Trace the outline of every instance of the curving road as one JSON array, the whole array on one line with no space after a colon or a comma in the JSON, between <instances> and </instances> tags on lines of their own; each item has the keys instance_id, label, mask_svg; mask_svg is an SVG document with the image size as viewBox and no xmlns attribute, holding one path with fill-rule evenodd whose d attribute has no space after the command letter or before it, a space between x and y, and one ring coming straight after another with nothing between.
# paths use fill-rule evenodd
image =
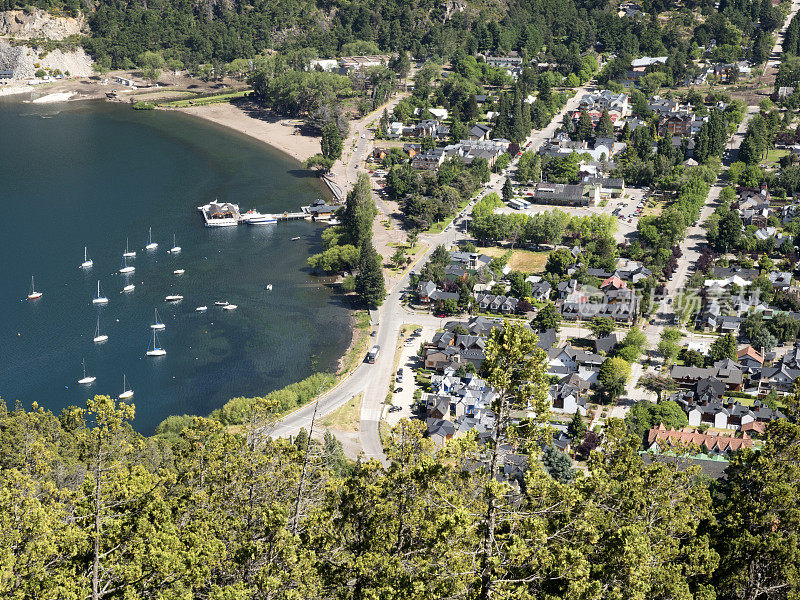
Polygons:
<instances>
[{"instance_id":1,"label":"curving road","mask_svg":"<svg viewBox=\"0 0 800 600\"><path fill-rule=\"evenodd\" d=\"M382 349L374 364L362 363L337 386L318 399L317 419L334 411L358 393L362 393L362 409L359 436L364 458L386 461L379 434L379 427L393 372L395 348L401 326L407 322L439 326L441 320L430 315L409 312L403 306L400 298L409 285L410 273L406 273L388 292L385 302L378 310L372 312L373 344L378 344ZM343 176L336 179L345 186L355 180L358 168L370 150L370 137L367 131L369 122L379 117L385 107L381 107L352 126L353 134L347 141L349 149L355 141L356 150L347 158ZM417 264L423 265L437 245L449 246L466 237L464 231L467 219L472 208L471 203L456 216L452 224L441 233L420 236L429 246ZM309 429L316 404L311 403L291 413L275 424L268 434L274 437L295 436L301 428ZM533 132L524 143L531 142L527 150L536 151L545 140L552 136L561 123L563 114L576 108L581 97L594 86L591 82L582 86L544 129ZM506 177L515 170L518 158L516 156L502 173L492 175L490 181L478 197L494 192L500 194ZM389 109L401 98L397 97L387 105Z\"/></svg>"}]
</instances>

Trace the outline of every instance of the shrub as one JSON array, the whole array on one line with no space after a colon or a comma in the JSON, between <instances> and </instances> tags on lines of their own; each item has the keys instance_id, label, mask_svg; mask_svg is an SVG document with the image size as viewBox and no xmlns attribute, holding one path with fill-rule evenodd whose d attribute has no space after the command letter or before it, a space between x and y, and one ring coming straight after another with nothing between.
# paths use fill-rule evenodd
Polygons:
<instances>
[{"instance_id":1,"label":"shrub","mask_svg":"<svg viewBox=\"0 0 800 600\"><path fill-rule=\"evenodd\" d=\"M319 394L331 388L336 381L336 377L330 373L316 373L299 382L291 384L281 389L269 393L264 399L268 401L274 401L275 405L272 410L272 414L283 414L307 403ZM260 398L248 398L240 397L231 399L220 409L215 410L211 416L225 425L235 425L242 424L248 421L252 404Z\"/></svg>"}]
</instances>

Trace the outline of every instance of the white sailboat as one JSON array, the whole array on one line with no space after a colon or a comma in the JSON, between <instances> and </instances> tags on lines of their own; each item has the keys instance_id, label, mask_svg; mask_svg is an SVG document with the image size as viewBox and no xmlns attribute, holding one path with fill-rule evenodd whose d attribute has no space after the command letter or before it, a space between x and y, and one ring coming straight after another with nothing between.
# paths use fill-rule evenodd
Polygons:
<instances>
[{"instance_id":1,"label":"white sailboat","mask_svg":"<svg viewBox=\"0 0 800 600\"><path fill-rule=\"evenodd\" d=\"M152 241L152 228L149 228L148 241L147 245L144 247L148 250L153 250L157 249L158 245L158 244Z\"/></svg>"},{"instance_id":2,"label":"white sailboat","mask_svg":"<svg viewBox=\"0 0 800 600\"><path fill-rule=\"evenodd\" d=\"M84 250L84 260L81 265L81 268L86 269L90 269L93 265L93 260L89 259L88 260L87 247L85 247Z\"/></svg>"},{"instance_id":3,"label":"white sailboat","mask_svg":"<svg viewBox=\"0 0 800 600\"><path fill-rule=\"evenodd\" d=\"M97 320L97 325L93 341L96 343L102 343L108 341L108 335L102 334L100 333L99 320L99 314Z\"/></svg>"},{"instance_id":4,"label":"white sailboat","mask_svg":"<svg viewBox=\"0 0 800 600\"><path fill-rule=\"evenodd\" d=\"M87 376L86 373L85 358L82 362L83 366L83 377L77 381L79 382L77 383L87 385L92 383L96 380L96 376Z\"/></svg>"},{"instance_id":5,"label":"white sailboat","mask_svg":"<svg viewBox=\"0 0 800 600\"><path fill-rule=\"evenodd\" d=\"M136 251L130 251L128 245L128 238L126 238L126 249L123 255L124 258L135 258L136 256Z\"/></svg>"},{"instance_id":6,"label":"white sailboat","mask_svg":"<svg viewBox=\"0 0 800 600\"><path fill-rule=\"evenodd\" d=\"M31 279L31 291L28 295L27 298L30 300L34 300L42 297L43 293L35 291L34 280L34 276L32 276Z\"/></svg>"},{"instance_id":7,"label":"white sailboat","mask_svg":"<svg viewBox=\"0 0 800 600\"><path fill-rule=\"evenodd\" d=\"M134 395L134 391L132 389L128 389L126 380L126 376L127 375L123 374L123 392L119 395L119 399L129 399Z\"/></svg>"},{"instance_id":8,"label":"white sailboat","mask_svg":"<svg viewBox=\"0 0 800 600\"><path fill-rule=\"evenodd\" d=\"M147 356L162 356L166 354L166 351L160 347L157 338L157 334L155 330L153 330L153 336L151 344L146 352Z\"/></svg>"},{"instance_id":9,"label":"white sailboat","mask_svg":"<svg viewBox=\"0 0 800 600\"><path fill-rule=\"evenodd\" d=\"M173 246L170 250L170 253L176 254L181 252L181 247L176 244L176 237L174 233L173 235Z\"/></svg>"},{"instance_id":10,"label":"white sailboat","mask_svg":"<svg viewBox=\"0 0 800 600\"><path fill-rule=\"evenodd\" d=\"M135 271L135 267L133 266L129 266L127 263L127 259L123 254L123 259L121 268L119 269L119 273L124 274L126 274L131 273Z\"/></svg>"},{"instance_id":11,"label":"white sailboat","mask_svg":"<svg viewBox=\"0 0 800 600\"><path fill-rule=\"evenodd\" d=\"M150 325L151 329L156 330L164 330L165 328L165 324L160 321L158 316L157 307L155 310L155 323Z\"/></svg>"},{"instance_id":12,"label":"white sailboat","mask_svg":"<svg viewBox=\"0 0 800 600\"><path fill-rule=\"evenodd\" d=\"M92 299L93 304L107 304L108 302L108 298L100 295L100 282L98 279L97 286L97 295Z\"/></svg>"}]
</instances>

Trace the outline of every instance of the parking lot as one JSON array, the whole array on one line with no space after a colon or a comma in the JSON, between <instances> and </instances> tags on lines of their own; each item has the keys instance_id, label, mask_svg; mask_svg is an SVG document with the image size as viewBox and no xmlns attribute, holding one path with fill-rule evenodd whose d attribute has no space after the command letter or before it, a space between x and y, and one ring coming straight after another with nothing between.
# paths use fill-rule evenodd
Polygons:
<instances>
[{"instance_id":1,"label":"parking lot","mask_svg":"<svg viewBox=\"0 0 800 600\"><path fill-rule=\"evenodd\" d=\"M435 332L435 328L420 326L416 328L421 333L402 336L403 343L400 349L400 355L397 370L393 375L395 384L395 390L392 396L392 405L385 408L383 418L389 425L394 426L403 418L411 418L413 414L412 409L414 392L416 388L414 370L422 364L416 354L420 344L431 339ZM398 381L397 375L402 368L402 381Z\"/></svg>"},{"instance_id":2,"label":"parking lot","mask_svg":"<svg viewBox=\"0 0 800 600\"><path fill-rule=\"evenodd\" d=\"M618 242L622 242L632 234L637 229L639 217L646 192L640 189L631 188L626 191L621 198L609 198L604 206L597 205L586 207L560 206L554 205L532 204L521 210L514 209L506 205L497 209L497 213L522 213L531 215L558 209L573 216L586 216L594 214L610 214L618 220L618 228L615 237ZM525 200L525 188L517 188L517 194Z\"/></svg>"}]
</instances>

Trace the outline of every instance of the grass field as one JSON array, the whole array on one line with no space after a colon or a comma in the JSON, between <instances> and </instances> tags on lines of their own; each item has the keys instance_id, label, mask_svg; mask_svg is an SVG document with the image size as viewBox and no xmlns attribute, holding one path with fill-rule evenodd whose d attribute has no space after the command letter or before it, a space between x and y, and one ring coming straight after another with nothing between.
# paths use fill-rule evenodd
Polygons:
<instances>
[{"instance_id":1,"label":"grass field","mask_svg":"<svg viewBox=\"0 0 800 600\"><path fill-rule=\"evenodd\" d=\"M352 432L359 431L361 408L362 394L357 394L334 412L320 420L320 425L323 427Z\"/></svg>"},{"instance_id":2,"label":"grass field","mask_svg":"<svg viewBox=\"0 0 800 600\"><path fill-rule=\"evenodd\" d=\"M513 250L508 262L508 266L513 270L531 273L537 273L543 271L549 255L549 252L535 252L527 250L517 249ZM500 258L506 254L507 249L499 247L480 247L478 251L494 258Z\"/></svg>"},{"instance_id":3,"label":"grass field","mask_svg":"<svg viewBox=\"0 0 800 600\"><path fill-rule=\"evenodd\" d=\"M780 158L787 155L790 151L783 149L775 149L773 148L768 151L766 158L762 160L760 164L763 166L767 166L777 164Z\"/></svg>"},{"instance_id":4,"label":"grass field","mask_svg":"<svg viewBox=\"0 0 800 600\"><path fill-rule=\"evenodd\" d=\"M176 108L181 108L195 106L201 106L211 104L228 102L234 99L244 97L250 90L241 90L243 91L229 92L208 96L197 96L193 98L184 99L161 103L161 107Z\"/></svg>"}]
</instances>

